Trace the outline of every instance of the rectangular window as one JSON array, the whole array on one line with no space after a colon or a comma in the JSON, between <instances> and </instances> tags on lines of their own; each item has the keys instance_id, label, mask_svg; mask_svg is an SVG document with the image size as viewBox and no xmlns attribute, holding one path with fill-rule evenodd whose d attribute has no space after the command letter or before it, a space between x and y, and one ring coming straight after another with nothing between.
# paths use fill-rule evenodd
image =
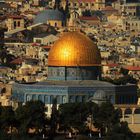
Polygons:
<instances>
[{"instance_id":1,"label":"rectangular window","mask_svg":"<svg viewBox=\"0 0 140 140\"><path fill-rule=\"evenodd\" d=\"M16 27L16 21L14 21L14 30Z\"/></svg>"},{"instance_id":2,"label":"rectangular window","mask_svg":"<svg viewBox=\"0 0 140 140\"><path fill-rule=\"evenodd\" d=\"M36 39L36 43L40 43L41 45L41 40L40 39Z\"/></svg>"},{"instance_id":3,"label":"rectangular window","mask_svg":"<svg viewBox=\"0 0 140 140\"><path fill-rule=\"evenodd\" d=\"M18 27L20 27L20 21L18 21Z\"/></svg>"}]
</instances>

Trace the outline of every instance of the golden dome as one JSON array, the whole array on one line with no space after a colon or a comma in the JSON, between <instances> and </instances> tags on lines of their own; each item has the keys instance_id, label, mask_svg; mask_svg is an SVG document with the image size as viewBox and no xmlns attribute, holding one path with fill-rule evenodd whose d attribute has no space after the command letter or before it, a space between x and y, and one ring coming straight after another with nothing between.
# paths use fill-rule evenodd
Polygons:
<instances>
[{"instance_id":1,"label":"golden dome","mask_svg":"<svg viewBox=\"0 0 140 140\"><path fill-rule=\"evenodd\" d=\"M87 37L81 33L79 32L69 32L63 34L58 41L56 41L54 45L51 49L49 53L48 60L48 65L51 66L97 66L101 64L101 58L100 53L97 47L93 42L92 40L91 40Z\"/></svg>"}]
</instances>

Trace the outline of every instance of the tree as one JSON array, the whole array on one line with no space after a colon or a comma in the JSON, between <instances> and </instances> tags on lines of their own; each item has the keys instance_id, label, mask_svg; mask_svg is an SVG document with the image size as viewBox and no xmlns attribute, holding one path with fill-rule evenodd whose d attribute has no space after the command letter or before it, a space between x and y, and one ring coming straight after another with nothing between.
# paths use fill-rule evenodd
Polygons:
<instances>
[{"instance_id":1,"label":"tree","mask_svg":"<svg viewBox=\"0 0 140 140\"><path fill-rule=\"evenodd\" d=\"M53 101L52 111L50 121L50 134L49 132L50 137L49 135L50 140L53 140L56 133L58 121L59 120L59 116L57 108L57 102L56 97Z\"/></svg>"},{"instance_id":2,"label":"tree","mask_svg":"<svg viewBox=\"0 0 140 140\"><path fill-rule=\"evenodd\" d=\"M126 140L132 140L134 137L134 135L131 131L128 126L128 123L126 122L122 122L118 124L116 124L114 125L111 131L110 129L110 132L108 132L106 137L105 140L119 140L117 139Z\"/></svg>"},{"instance_id":3,"label":"tree","mask_svg":"<svg viewBox=\"0 0 140 140\"><path fill-rule=\"evenodd\" d=\"M113 83L117 85L126 85L127 83L136 84L137 84L138 81L136 79L129 75L126 75L117 79L114 79Z\"/></svg>"},{"instance_id":4,"label":"tree","mask_svg":"<svg viewBox=\"0 0 140 140\"><path fill-rule=\"evenodd\" d=\"M8 133L8 130L11 134L12 133L13 127L17 126L16 125L15 113L14 112L11 106L4 106L2 107L1 108L0 119L1 129L6 133Z\"/></svg>"},{"instance_id":5,"label":"tree","mask_svg":"<svg viewBox=\"0 0 140 140\"><path fill-rule=\"evenodd\" d=\"M71 18L70 17L69 4L68 0L66 0L66 5L64 13L65 15L66 20L67 19Z\"/></svg>"},{"instance_id":6,"label":"tree","mask_svg":"<svg viewBox=\"0 0 140 140\"><path fill-rule=\"evenodd\" d=\"M106 134L107 133L112 129L114 125L119 123L119 118L120 120L119 116L119 112L113 108L115 107L109 102L105 102L107 103L102 103L100 107L99 105L99 109L96 116L94 118L94 123L95 121L94 125L100 130L102 130L102 132Z\"/></svg>"},{"instance_id":7,"label":"tree","mask_svg":"<svg viewBox=\"0 0 140 140\"><path fill-rule=\"evenodd\" d=\"M125 69L126 68L122 68L120 69L120 73L122 73L124 75L128 75L129 70Z\"/></svg>"},{"instance_id":8,"label":"tree","mask_svg":"<svg viewBox=\"0 0 140 140\"><path fill-rule=\"evenodd\" d=\"M77 129L81 133L85 131L86 127L85 123L87 120L87 116L88 118L90 114L91 115L94 112L95 115L98 109L98 106L94 103L66 103L68 104L63 104L59 106L60 118L60 122L61 128L62 126L64 130L68 130L69 131L73 128Z\"/></svg>"},{"instance_id":9,"label":"tree","mask_svg":"<svg viewBox=\"0 0 140 140\"><path fill-rule=\"evenodd\" d=\"M54 9L60 9L60 6L61 0L55 0Z\"/></svg>"},{"instance_id":10,"label":"tree","mask_svg":"<svg viewBox=\"0 0 140 140\"><path fill-rule=\"evenodd\" d=\"M16 111L16 117L19 123L19 130L21 134L28 134L30 128L35 130L35 134L39 134L45 127L46 118L45 113L45 107L44 103L43 103L40 101L28 101L30 102L25 102L27 103L23 106L19 106Z\"/></svg>"}]
</instances>

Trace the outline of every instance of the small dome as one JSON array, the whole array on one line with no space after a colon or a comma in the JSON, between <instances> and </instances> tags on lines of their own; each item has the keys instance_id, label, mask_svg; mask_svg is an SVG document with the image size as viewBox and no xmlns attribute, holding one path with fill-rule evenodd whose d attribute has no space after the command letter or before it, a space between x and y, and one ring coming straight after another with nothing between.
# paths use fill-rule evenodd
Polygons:
<instances>
[{"instance_id":1,"label":"small dome","mask_svg":"<svg viewBox=\"0 0 140 140\"><path fill-rule=\"evenodd\" d=\"M51 49L49 53L48 60L48 66L100 66L101 62L101 58L100 53L98 48L94 43L93 41L83 34L79 32L67 32L69 33L64 33L60 39L56 41L54 45Z\"/></svg>"},{"instance_id":2,"label":"small dome","mask_svg":"<svg viewBox=\"0 0 140 140\"><path fill-rule=\"evenodd\" d=\"M64 19L63 13L61 13L57 8L56 10L52 9L49 9L42 11L36 16L34 20L34 24L41 23L46 23L47 20L59 20L63 21Z\"/></svg>"}]
</instances>

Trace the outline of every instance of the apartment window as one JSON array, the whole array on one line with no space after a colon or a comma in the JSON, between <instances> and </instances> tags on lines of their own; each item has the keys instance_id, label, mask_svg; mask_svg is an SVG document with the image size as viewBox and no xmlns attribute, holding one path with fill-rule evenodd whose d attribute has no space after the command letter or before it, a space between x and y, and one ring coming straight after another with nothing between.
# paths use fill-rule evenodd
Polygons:
<instances>
[{"instance_id":1,"label":"apartment window","mask_svg":"<svg viewBox=\"0 0 140 140\"><path fill-rule=\"evenodd\" d=\"M18 27L20 27L20 21L18 21Z\"/></svg>"},{"instance_id":2,"label":"apartment window","mask_svg":"<svg viewBox=\"0 0 140 140\"><path fill-rule=\"evenodd\" d=\"M55 27L57 27L57 23L55 21Z\"/></svg>"},{"instance_id":3,"label":"apartment window","mask_svg":"<svg viewBox=\"0 0 140 140\"><path fill-rule=\"evenodd\" d=\"M136 16L136 13L134 11L134 16Z\"/></svg>"},{"instance_id":4,"label":"apartment window","mask_svg":"<svg viewBox=\"0 0 140 140\"><path fill-rule=\"evenodd\" d=\"M16 21L14 21L14 28L16 28Z\"/></svg>"},{"instance_id":5,"label":"apartment window","mask_svg":"<svg viewBox=\"0 0 140 140\"><path fill-rule=\"evenodd\" d=\"M41 43L41 40L40 39L36 39L36 43Z\"/></svg>"}]
</instances>

